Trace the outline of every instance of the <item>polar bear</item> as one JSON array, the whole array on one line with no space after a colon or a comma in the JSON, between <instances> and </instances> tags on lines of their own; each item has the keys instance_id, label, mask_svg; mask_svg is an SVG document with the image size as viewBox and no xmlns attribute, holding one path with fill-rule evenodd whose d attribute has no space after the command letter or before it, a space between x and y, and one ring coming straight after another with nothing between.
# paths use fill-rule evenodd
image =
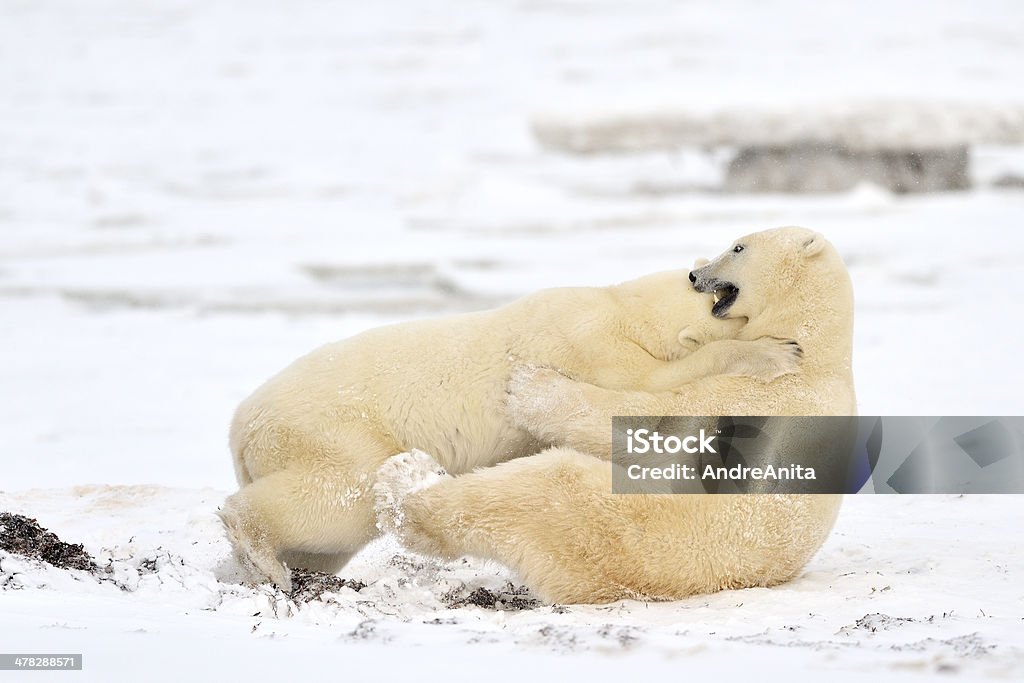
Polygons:
<instances>
[{"instance_id":1,"label":"polar bear","mask_svg":"<svg viewBox=\"0 0 1024 683\"><path fill-rule=\"evenodd\" d=\"M607 389L667 390L710 374L739 374L769 381L796 368L801 350L793 341L772 338L732 340L746 322L741 318L721 318L710 314L712 295L695 291L687 280L687 270L652 275L609 288L567 288L539 292L495 310L379 328L313 351L269 380L238 406L231 428L230 445L240 490L227 498L219 513L240 563L257 580L268 579L287 591L290 587L289 565L334 572L377 533L371 491L379 466L390 456L415 447L431 451L449 472L460 473L537 452L543 445L526 430L516 426L502 408L514 359L557 368Z\"/></svg>"},{"instance_id":2,"label":"polar bear","mask_svg":"<svg viewBox=\"0 0 1024 683\"><path fill-rule=\"evenodd\" d=\"M793 578L825 540L839 511L841 495L620 495L612 493L611 418L617 415L856 415L852 368L853 297L850 279L837 251L821 235L802 228L780 228L742 237L717 259L689 274L695 290L714 293L713 315L720 319L747 318L737 338L755 339L768 335L796 339L806 354L798 370L767 383L736 376L710 376L664 392L612 390L572 379L552 369L519 368L511 382L509 404L514 421L541 441L555 446L538 454L453 478L421 451L399 455L383 465L375 491L380 522L414 551L447 558L469 555L496 560L510 567L544 600L562 603L600 603L626 598L671 599L728 588L774 585Z\"/></svg>"}]
</instances>

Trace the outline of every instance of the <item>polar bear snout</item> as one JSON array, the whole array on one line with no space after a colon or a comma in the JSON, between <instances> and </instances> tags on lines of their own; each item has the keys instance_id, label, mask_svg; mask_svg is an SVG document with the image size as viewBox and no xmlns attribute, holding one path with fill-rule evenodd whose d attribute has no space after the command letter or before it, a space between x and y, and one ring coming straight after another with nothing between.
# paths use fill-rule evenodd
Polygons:
<instances>
[{"instance_id":1,"label":"polar bear snout","mask_svg":"<svg viewBox=\"0 0 1024 683\"><path fill-rule=\"evenodd\" d=\"M716 276L710 270L714 264L710 264L690 272L689 278L695 290L702 293L710 293L714 295L714 303L712 309L712 315L719 318L726 318L730 307L735 303L741 290L734 283Z\"/></svg>"},{"instance_id":2,"label":"polar bear snout","mask_svg":"<svg viewBox=\"0 0 1024 683\"><path fill-rule=\"evenodd\" d=\"M709 293L715 291L715 285L721 282L721 279L711 272L713 264L709 263L701 267L692 269L689 274L689 279L696 291L703 293Z\"/></svg>"}]
</instances>

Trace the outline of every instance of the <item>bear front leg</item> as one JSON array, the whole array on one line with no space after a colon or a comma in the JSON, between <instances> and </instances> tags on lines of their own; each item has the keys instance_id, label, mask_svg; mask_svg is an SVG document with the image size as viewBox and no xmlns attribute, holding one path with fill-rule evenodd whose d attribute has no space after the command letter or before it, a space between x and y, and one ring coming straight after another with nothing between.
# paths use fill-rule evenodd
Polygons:
<instances>
[{"instance_id":1,"label":"bear front leg","mask_svg":"<svg viewBox=\"0 0 1024 683\"><path fill-rule=\"evenodd\" d=\"M637 389L655 392L668 391L707 377L716 375L743 376L769 381L786 374L796 372L804 354L798 343L792 340L769 337L763 337L753 341L725 340L710 342L683 358L673 361L660 363Z\"/></svg>"},{"instance_id":2,"label":"bear front leg","mask_svg":"<svg viewBox=\"0 0 1024 683\"><path fill-rule=\"evenodd\" d=\"M612 417L625 415L652 416L674 414L676 393L655 393L618 391L605 389L571 379L551 369L523 365L513 369L506 401L511 420L520 428L525 430L544 443L572 448L604 459L611 458Z\"/></svg>"}]
</instances>

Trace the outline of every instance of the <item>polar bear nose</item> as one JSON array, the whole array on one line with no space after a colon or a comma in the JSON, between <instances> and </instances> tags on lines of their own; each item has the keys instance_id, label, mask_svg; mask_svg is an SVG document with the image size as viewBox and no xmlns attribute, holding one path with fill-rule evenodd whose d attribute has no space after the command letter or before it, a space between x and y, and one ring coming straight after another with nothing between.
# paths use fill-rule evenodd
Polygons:
<instances>
[{"instance_id":1,"label":"polar bear nose","mask_svg":"<svg viewBox=\"0 0 1024 683\"><path fill-rule=\"evenodd\" d=\"M691 283L695 283L697 279L697 277L692 270L689 273L689 279Z\"/></svg>"}]
</instances>

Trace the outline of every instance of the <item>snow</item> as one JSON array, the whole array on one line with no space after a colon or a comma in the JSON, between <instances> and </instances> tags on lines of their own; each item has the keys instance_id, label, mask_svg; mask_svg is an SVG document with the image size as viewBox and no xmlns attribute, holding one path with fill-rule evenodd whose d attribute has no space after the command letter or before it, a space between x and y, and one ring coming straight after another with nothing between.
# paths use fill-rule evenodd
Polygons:
<instances>
[{"instance_id":1,"label":"snow","mask_svg":"<svg viewBox=\"0 0 1024 683\"><path fill-rule=\"evenodd\" d=\"M58 570L0 552L3 615L0 631L7 649L38 650L41 641L56 651L85 652L85 670L132 671L118 660L130 651L135 668L152 656L156 680L178 676L183 655L198 669L215 673L284 671L279 659L355 657L359 679L396 678L459 663L452 676L495 675L493 658L513 656L529 668L592 670L599 679L630 670L657 675L683 665L725 676L750 672L737 658L820 673L837 671L884 674L947 671L973 677L1007 677L1024 663L1019 643L1024 594L1017 579L1024 566L1018 547L1007 543L1007 521L1019 512L1019 498L1009 496L852 497L824 549L800 579L779 588L732 591L670 603L623 602L605 606L545 606L519 611L499 611L471 606L449 610L447 593L466 594L479 587L499 590L508 578L501 567L473 560L446 564L407 557L389 540L378 541L355 559L343 575L369 584L359 592L347 588L310 603L296 604L269 587L249 588L231 582L227 544L213 511L224 492L151 486L94 486L69 489L39 489L0 496L0 508L39 515L62 537L82 540L112 577L100 582L82 572ZM324 671L321 659L294 667ZM217 643L217 656L209 655L210 643Z\"/></svg>"},{"instance_id":2,"label":"snow","mask_svg":"<svg viewBox=\"0 0 1024 683\"><path fill-rule=\"evenodd\" d=\"M245 670L260 678L303 670L373 680L443 673L448 679L588 675L597 680L682 671L728 678L799 668L806 676L908 678L944 671L959 678L1015 678L1024 670L1024 557L1017 540L1024 502L1019 496L849 498L831 538L797 581L779 588L727 592L673 603L511 611L446 607L444 595L516 581L502 567L476 562L419 565L386 540L373 545L342 573L369 585L299 607L272 591L233 584L228 548L213 511L235 485L225 437L232 410L252 389L295 357L323 343L381 324L495 305L544 286L611 283L716 254L742 233L781 224L804 224L826 233L847 259L857 295L855 369L861 414L1021 414L1024 192L987 187L1002 174L1024 175L1020 148L978 147L970 171L980 187L970 192L897 197L871 186L823 196L726 195L698 190L718 184L722 158L685 152L573 158L545 153L533 140L529 123L537 113L692 99L695 114L754 103L770 111L798 105L824 110L840 101L950 101L983 107L1014 106L1024 55L1024 14L1015 2L863 2L846 6L781 0L761 3L381 2L366 4L55 0L4 3L0 11L0 345L1 510L22 512L112 564L114 582L48 568L0 553L0 639L3 651L83 652L89 677L179 679L184 667L211 678Z\"/></svg>"}]
</instances>

